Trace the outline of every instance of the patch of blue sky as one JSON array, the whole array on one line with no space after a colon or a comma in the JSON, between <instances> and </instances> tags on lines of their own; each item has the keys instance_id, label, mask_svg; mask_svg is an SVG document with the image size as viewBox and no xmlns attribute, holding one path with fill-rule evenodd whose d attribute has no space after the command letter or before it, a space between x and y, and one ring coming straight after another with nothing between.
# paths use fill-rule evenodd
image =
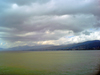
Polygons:
<instances>
[{"instance_id":1,"label":"patch of blue sky","mask_svg":"<svg viewBox=\"0 0 100 75\"><path fill-rule=\"evenodd\" d=\"M6 45L7 43L1 40L0 41L0 48L6 48Z\"/></svg>"},{"instance_id":2,"label":"patch of blue sky","mask_svg":"<svg viewBox=\"0 0 100 75\"><path fill-rule=\"evenodd\" d=\"M66 38L71 38L76 36L66 36Z\"/></svg>"},{"instance_id":3,"label":"patch of blue sky","mask_svg":"<svg viewBox=\"0 0 100 75\"><path fill-rule=\"evenodd\" d=\"M92 32L97 32L95 31L100 32L100 28L92 28L87 31Z\"/></svg>"},{"instance_id":4,"label":"patch of blue sky","mask_svg":"<svg viewBox=\"0 0 100 75\"><path fill-rule=\"evenodd\" d=\"M100 28L96 29L98 28L91 28L89 29L88 30L88 31L92 31L91 32L100 30Z\"/></svg>"}]
</instances>

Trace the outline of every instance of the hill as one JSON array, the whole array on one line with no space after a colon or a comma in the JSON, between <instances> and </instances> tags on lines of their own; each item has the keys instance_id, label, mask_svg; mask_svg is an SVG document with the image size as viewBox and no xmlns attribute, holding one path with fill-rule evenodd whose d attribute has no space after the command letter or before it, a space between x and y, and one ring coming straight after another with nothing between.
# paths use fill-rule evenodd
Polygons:
<instances>
[{"instance_id":1,"label":"hill","mask_svg":"<svg viewBox=\"0 0 100 75\"><path fill-rule=\"evenodd\" d=\"M50 50L54 51L55 50L100 50L100 41L98 40L92 40L94 41L89 41L78 43L66 45L53 46L45 48L40 49L42 50L48 50L46 51Z\"/></svg>"},{"instance_id":2,"label":"hill","mask_svg":"<svg viewBox=\"0 0 100 75\"><path fill-rule=\"evenodd\" d=\"M30 46L20 46L7 49L7 50L16 51L52 51L65 50L100 50L100 41L98 40L92 40L94 41L89 41L77 43L65 45L55 45L57 46L51 45L44 45Z\"/></svg>"},{"instance_id":3,"label":"hill","mask_svg":"<svg viewBox=\"0 0 100 75\"><path fill-rule=\"evenodd\" d=\"M100 50L100 41L99 40L96 40L92 41L88 41L80 43L75 44L68 48L66 49L77 50Z\"/></svg>"}]
</instances>

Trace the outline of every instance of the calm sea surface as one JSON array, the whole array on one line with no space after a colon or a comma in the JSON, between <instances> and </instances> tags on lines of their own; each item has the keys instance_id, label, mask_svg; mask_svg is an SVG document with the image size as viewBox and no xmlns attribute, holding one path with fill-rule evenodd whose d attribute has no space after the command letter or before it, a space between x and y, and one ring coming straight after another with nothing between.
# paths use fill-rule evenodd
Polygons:
<instances>
[{"instance_id":1,"label":"calm sea surface","mask_svg":"<svg viewBox=\"0 0 100 75\"><path fill-rule=\"evenodd\" d=\"M41 71L52 72L56 74L57 73L59 73L59 75L91 75L97 71L98 69L98 67L100 63L100 51L98 50L94 50L96 51L90 50L92 51L86 50L88 51L36 51L38 52L34 51L30 51L14 52L1 52L0 55L0 65L10 67L20 68L24 68L30 70L34 70L32 71L36 70Z\"/></svg>"}]
</instances>

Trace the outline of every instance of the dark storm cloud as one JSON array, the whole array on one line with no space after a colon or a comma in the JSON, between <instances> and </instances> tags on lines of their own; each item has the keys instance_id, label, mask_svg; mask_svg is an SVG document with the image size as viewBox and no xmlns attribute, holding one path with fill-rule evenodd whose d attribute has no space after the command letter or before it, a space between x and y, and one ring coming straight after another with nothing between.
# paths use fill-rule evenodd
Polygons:
<instances>
[{"instance_id":1,"label":"dark storm cloud","mask_svg":"<svg viewBox=\"0 0 100 75\"><path fill-rule=\"evenodd\" d=\"M4 40L12 42L19 41L40 41L53 40L57 40L61 38L61 37L68 36L71 34L76 35L76 34L89 29L96 27L100 27L99 25L100 19L100 7L99 0L62 0L1 0L0 3L0 34L2 34L0 37L1 38ZM88 35L90 34L87 32L82 33Z\"/></svg>"}]
</instances>

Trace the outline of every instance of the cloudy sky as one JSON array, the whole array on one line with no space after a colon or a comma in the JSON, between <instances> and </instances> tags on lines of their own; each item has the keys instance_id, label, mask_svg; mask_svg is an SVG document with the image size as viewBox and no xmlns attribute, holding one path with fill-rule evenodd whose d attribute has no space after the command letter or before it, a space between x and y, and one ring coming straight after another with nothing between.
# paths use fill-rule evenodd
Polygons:
<instances>
[{"instance_id":1,"label":"cloudy sky","mask_svg":"<svg viewBox=\"0 0 100 75\"><path fill-rule=\"evenodd\" d=\"M45 44L52 45L52 44L55 45L66 44L82 42L90 40L100 40L100 0L0 0L0 47L3 48L7 48L11 47L29 45L29 46L38 45L47 45Z\"/></svg>"}]
</instances>

